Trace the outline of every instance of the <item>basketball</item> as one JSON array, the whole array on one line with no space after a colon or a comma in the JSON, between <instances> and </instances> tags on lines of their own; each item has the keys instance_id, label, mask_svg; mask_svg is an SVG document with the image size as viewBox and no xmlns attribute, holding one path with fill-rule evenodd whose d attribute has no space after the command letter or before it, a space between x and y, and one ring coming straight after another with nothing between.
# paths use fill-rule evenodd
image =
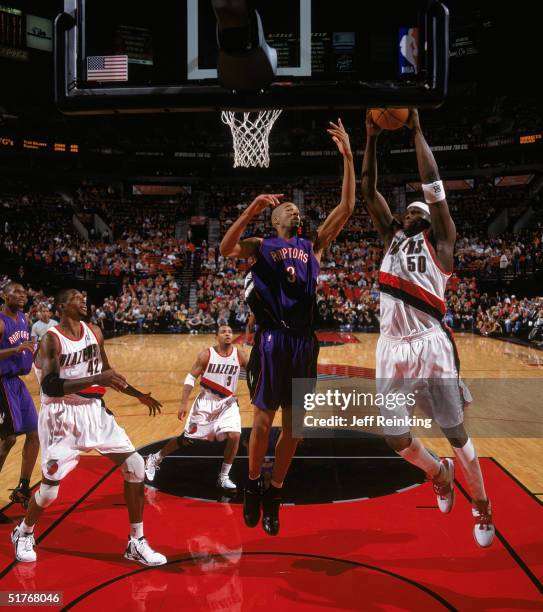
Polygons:
<instances>
[{"instance_id":1,"label":"basketball","mask_svg":"<svg viewBox=\"0 0 543 612\"><path fill-rule=\"evenodd\" d=\"M409 116L409 110L405 108L376 108L370 110L372 120L377 125L383 129L388 130L397 130L404 126Z\"/></svg>"}]
</instances>

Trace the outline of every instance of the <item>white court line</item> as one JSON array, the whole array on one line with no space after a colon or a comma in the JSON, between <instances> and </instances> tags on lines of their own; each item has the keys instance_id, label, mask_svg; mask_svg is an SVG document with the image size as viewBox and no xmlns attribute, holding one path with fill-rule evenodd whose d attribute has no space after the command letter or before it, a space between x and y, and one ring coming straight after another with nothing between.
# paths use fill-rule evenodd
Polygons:
<instances>
[{"instance_id":1,"label":"white court line","mask_svg":"<svg viewBox=\"0 0 543 612\"><path fill-rule=\"evenodd\" d=\"M398 460L404 459L399 456L323 456L298 456L294 455L293 459L384 459L388 460L391 459ZM167 459L180 458L191 459L195 458L202 459L223 459L224 455L167 455L163 460ZM248 455L237 455L235 459L248 458Z\"/></svg>"},{"instance_id":2,"label":"white court line","mask_svg":"<svg viewBox=\"0 0 543 612\"><path fill-rule=\"evenodd\" d=\"M414 488L419 486L423 483L415 483L415 484L402 488L398 489L395 491L396 493L401 492L403 492Z\"/></svg>"}]
</instances>

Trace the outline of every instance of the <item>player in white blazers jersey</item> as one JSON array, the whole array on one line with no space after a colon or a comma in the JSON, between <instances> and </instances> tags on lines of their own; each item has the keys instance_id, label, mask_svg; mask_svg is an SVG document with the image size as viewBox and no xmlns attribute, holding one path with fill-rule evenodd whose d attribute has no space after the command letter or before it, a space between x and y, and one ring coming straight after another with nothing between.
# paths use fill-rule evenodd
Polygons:
<instances>
[{"instance_id":1,"label":"player in white blazers jersey","mask_svg":"<svg viewBox=\"0 0 543 612\"><path fill-rule=\"evenodd\" d=\"M148 394L141 393L128 384L123 376L111 368L105 351L103 338L99 327L82 322L87 313L86 298L76 289L64 289L56 296L55 303L60 315L60 324L49 330L42 339L35 362L40 380L41 406L38 423L42 462L42 483L31 500L25 518L14 530L11 536L17 561L36 562L33 532L36 524L46 508L54 502L58 495L61 480L77 466L81 452L96 450L109 458L120 467L125 481L124 491L129 515L130 532L124 557L147 566L166 564L166 557L150 548L143 534L144 461L102 400L108 386L136 398L149 408L150 415L160 411L160 404Z\"/></svg>"},{"instance_id":2,"label":"player in white blazers jersey","mask_svg":"<svg viewBox=\"0 0 543 612\"><path fill-rule=\"evenodd\" d=\"M232 345L233 338L232 329L227 325L220 325L217 332L217 344L201 352L185 379L178 417L181 421L187 415L188 401L197 378L200 377L200 391L193 403L187 418L184 431L179 437L173 438L159 451L148 456L146 460L146 473L148 480L153 481L157 470L165 457L182 447L190 444L193 439L226 441L223 463L218 478L217 485L227 491L234 491L237 487L228 476L238 450L241 430L239 406L235 395L241 368L246 368L248 358L245 353Z\"/></svg>"},{"instance_id":3,"label":"player in white blazers jersey","mask_svg":"<svg viewBox=\"0 0 543 612\"><path fill-rule=\"evenodd\" d=\"M378 391L382 393L405 393L406 389L417 394L417 403L440 427L452 446L455 456L465 475L473 502L472 511L475 521L473 532L476 542L483 547L490 546L494 537L491 506L486 494L477 454L463 424L464 405L472 399L460 380L458 355L450 331L442 322L446 309L445 292L447 281L452 272L456 229L448 208L445 193L436 162L421 130L418 112L411 109L407 124L413 131L418 166L425 202L414 202L408 206L401 223L394 218L385 199L377 190L376 142L381 129L372 121L369 111L366 116L367 139L362 168L362 194L373 222L384 242L385 254L379 273L380 297L380 336L377 347L376 374ZM383 428L387 443L406 460L422 469L433 482L440 510L446 513L451 511L454 503L454 462L450 459L437 460L411 433L405 419L390 419L399 425ZM404 402L399 402L393 409L383 408L383 417L403 417L411 415Z\"/></svg>"}]
</instances>

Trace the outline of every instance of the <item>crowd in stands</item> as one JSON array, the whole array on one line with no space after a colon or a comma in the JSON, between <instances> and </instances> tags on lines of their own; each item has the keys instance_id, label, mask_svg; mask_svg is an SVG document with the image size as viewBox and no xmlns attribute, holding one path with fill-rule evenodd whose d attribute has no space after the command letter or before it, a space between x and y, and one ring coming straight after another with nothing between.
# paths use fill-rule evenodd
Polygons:
<instances>
[{"instance_id":1,"label":"crowd in stands","mask_svg":"<svg viewBox=\"0 0 543 612\"><path fill-rule=\"evenodd\" d=\"M17 189L0 195L2 244L5 249L24 263L60 268L81 279L99 276L116 279L118 290L101 304L91 306L91 320L110 333L210 332L224 322L239 330L244 330L249 314L244 299L244 278L251 263L221 257L217 246L195 245L188 238L180 239L175 236L176 220L189 209L190 194L182 194L169 201L122 199L117 188L83 183L70 199L56 194L37 194L27 190L24 196L17 195ZM483 206L488 188L484 186L479 190L450 194L449 203L459 231L455 254L455 272L449 283L446 322L455 329L473 331L486 335L508 335L537 338L543 313L541 300L502 295L490 296L479 289L482 281L491 278L503 280L527 277L543 269L542 230L540 226L514 234L506 232L492 239L484 228L495 211L494 206ZM320 327L357 331L377 331L379 323L379 299L378 268L383 255L381 242L371 228L370 220L363 205L357 201L355 212L346 228L322 257L317 298ZM218 217L221 236L245 207L260 192L282 193L300 206L306 221L304 231L311 235L337 203L340 192L340 181L333 179L305 179L297 183L246 186L240 189L234 186L209 185L193 195L210 214ZM111 234L82 237L73 224L73 215L97 212L111 230ZM248 227L245 235L273 235L268 209ZM193 287L192 299L181 290L182 271L194 263L197 254L198 275L188 278ZM394 186L385 182L382 191L389 201L394 202ZM37 292L30 302L46 300Z\"/></svg>"},{"instance_id":2,"label":"crowd in stands","mask_svg":"<svg viewBox=\"0 0 543 612\"><path fill-rule=\"evenodd\" d=\"M106 334L156 333L215 333L218 325L228 324L241 333L245 330L249 313L243 298L243 275L232 268L231 260L219 257L216 280L211 281L209 276L198 281L199 290L197 307L191 308L177 301L178 289L174 278L161 275L139 281L135 284L125 283L120 296L110 296L98 307L91 303L88 320L101 327ZM460 277L453 273L449 282L446 295L447 307L444 322L455 331L473 332L484 336L516 338L527 340L536 346L543 347L543 297L523 298L503 292L492 294L481 292L475 277ZM371 254L375 247L369 245L352 254L350 262L355 269L348 273L343 271L334 276L327 271L333 266L334 256L328 258L320 276L317 301L319 314L318 326L322 329L332 328L346 331L377 332L379 327L379 288L374 270L356 271L356 267L362 267L362 255L365 249ZM53 297L26 285L28 302L25 308L32 326L38 319L42 308L46 308L55 316ZM5 274L0 279L0 290L10 280ZM213 292L217 291L217 299L209 299Z\"/></svg>"},{"instance_id":3,"label":"crowd in stands","mask_svg":"<svg viewBox=\"0 0 543 612\"><path fill-rule=\"evenodd\" d=\"M493 276L502 279L518 276L526 276L543 267L543 250L541 246L543 235L543 228L536 228L522 231L516 234L504 234L494 238L490 238L479 231L460 237L457 242L455 252L455 270L462 273L469 272L480 272L482 276Z\"/></svg>"},{"instance_id":4,"label":"crowd in stands","mask_svg":"<svg viewBox=\"0 0 543 612\"><path fill-rule=\"evenodd\" d=\"M182 267L186 251L186 241L175 239L175 222L189 206L185 196L172 201L154 200L150 203L120 200L111 187L100 188L84 183L74 194L73 198L62 197L58 194L18 196L10 193L0 195L3 225L2 245L9 252L34 263L62 270L77 278L111 277L116 278L141 278L161 272L170 273ZM74 225L74 216L81 222L96 211L104 221L108 230L101 234L91 227L88 237L83 237ZM111 210L115 210L114 220L110 220Z\"/></svg>"}]
</instances>

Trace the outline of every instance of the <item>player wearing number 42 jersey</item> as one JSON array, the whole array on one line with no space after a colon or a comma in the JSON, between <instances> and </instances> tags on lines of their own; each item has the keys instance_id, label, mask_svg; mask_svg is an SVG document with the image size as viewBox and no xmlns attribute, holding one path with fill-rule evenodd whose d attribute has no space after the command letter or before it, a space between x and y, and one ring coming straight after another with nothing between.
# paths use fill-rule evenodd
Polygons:
<instances>
[{"instance_id":1,"label":"player wearing number 42 jersey","mask_svg":"<svg viewBox=\"0 0 543 612\"><path fill-rule=\"evenodd\" d=\"M161 450L148 456L146 460L146 475L149 481L153 481L163 459L180 448L190 446L194 440L225 441L224 460L217 481L218 488L233 492L238 488L230 478L230 470L238 450L241 431L241 421L239 407L235 394L241 369L247 366L247 355L232 345L233 338L232 329L227 325L220 325L217 334L217 344L201 352L185 379L181 404L178 414L180 420L186 417L189 397L198 377L200 377L200 391L193 403L187 418L183 434L170 440Z\"/></svg>"},{"instance_id":2,"label":"player wearing number 42 jersey","mask_svg":"<svg viewBox=\"0 0 543 612\"><path fill-rule=\"evenodd\" d=\"M227 231L220 245L221 254L226 257L246 258L255 257L256 263L251 267L250 287L246 288L247 301L256 319L257 330L247 372L254 414L249 446L249 482L244 495L244 520L249 527L255 527L263 514L262 526L268 535L276 535L279 530L279 512L282 486L300 438L293 435L292 418L297 411L292 409L292 380L296 378L315 380L319 347L314 332L315 298L321 255L342 229L354 210L355 200L355 179L352 153L347 133L339 119L338 124L330 123L329 133L343 157L344 176L340 203L336 206L318 229L313 241L298 235L301 223L300 211L293 202L280 203L281 194L264 194L257 197ZM268 447L270 433L276 411L282 407L282 431L276 446L275 460L270 487L263 493L261 484L261 469ZM274 207L271 218L277 237L240 239L249 223L268 206Z\"/></svg>"},{"instance_id":3,"label":"player wearing number 42 jersey","mask_svg":"<svg viewBox=\"0 0 543 612\"><path fill-rule=\"evenodd\" d=\"M144 470L144 459L138 454L125 432L117 423L111 412L106 408L102 398L107 386L136 398L149 408L150 415L160 411L160 404L148 394L144 394L131 387L122 376L110 368L100 328L82 322L87 313L85 297L76 289L64 289L56 296L55 304L60 313L60 324L50 329L42 339L35 363L40 381L41 407L38 423L38 431L40 439L43 477L39 488L31 500L25 518L14 530L11 536L17 561L36 562L33 532L36 524L46 508L58 497L61 480L76 467L82 452L96 450L120 466L125 482L124 490L130 523L130 532L124 557L147 566L155 566L167 563L164 555L152 550L143 534Z\"/></svg>"},{"instance_id":4,"label":"player wearing number 42 jersey","mask_svg":"<svg viewBox=\"0 0 543 612\"><path fill-rule=\"evenodd\" d=\"M367 139L362 172L362 194L371 217L384 242L385 254L379 273L381 318L376 360L377 391L385 394L416 393L417 403L438 424L450 443L466 478L473 502L474 538L481 547L490 546L494 537L491 507L486 494L477 454L463 424L463 407L472 399L459 377L459 360L451 333L442 322L446 309L444 300L447 281L453 270L453 258L456 230L448 208L442 183L439 179L437 164L422 132L417 110L411 110L407 125L413 130L418 167L426 202L414 202L408 206L401 225L393 216L386 201L376 188L377 177L376 144L380 129L372 120L369 111L366 117ZM454 463L450 458L439 461L410 433L409 426L384 427L387 443L406 460L422 469L433 482L440 510L445 513L451 512L454 501ZM392 423L402 423L409 414L403 402L391 410L383 408L383 417L396 416Z\"/></svg>"}]
</instances>

